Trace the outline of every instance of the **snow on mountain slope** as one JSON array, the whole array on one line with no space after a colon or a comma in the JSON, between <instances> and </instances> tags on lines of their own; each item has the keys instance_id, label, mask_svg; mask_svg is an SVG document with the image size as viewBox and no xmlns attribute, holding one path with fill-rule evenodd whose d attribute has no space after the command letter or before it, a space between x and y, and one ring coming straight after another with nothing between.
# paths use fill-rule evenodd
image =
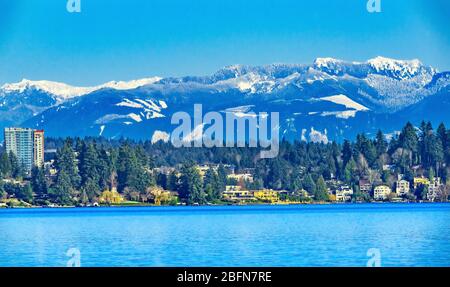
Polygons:
<instances>
[{"instance_id":1,"label":"snow on mountain slope","mask_svg":"<svg viewBox=\"0 0 450 287\"><path fill-rule=\"evenodd\" d=\"M112 81L96 87L93 87L97 90L104 88L110 88L118 90L129 90L137 88L143 86L153 84L161 80L163 78L157 77L152 77L148 78L145 78L136 80L126 81Z\"/></svg>"},{"instance_id":2,"label":"snow on mountain slope","mask_svg":"<svg viewBox=\"0 0 450 287\"><path fill-rule=\"evenodd\" d=\"M346 63L342 60L340 60L332 58L317 58L314 62L314 66L316 69L324 71L330 74L338 75L339 74L345 72L345 65Z\"/></svg>"},{"instance_id":3,"label":"snow on mountain slope","mask_svg":"<svg viewBox=\"0 0 450 287\"><path fill-rule=\"evenodd\" d=\"M343 105L347 108L352 109L358 111L365 111L369 110L368 108L352 100L345 95L333 95L335 96L331 96L320 98L320 100L325 101L329 101L338 104Z\"/></svg>"},{"instance_id":4,"label":"snow on mountain slope","mask_svg":"<svg viewBox=\"0 0 450 287\"><path fill-rule=\"evenodd\" d=\"M215 86L233 87L238 88L242 92L258 93L259 92L266 92L270 93L275 85L275 81L266 76L251 72L247 74L240 76L237 78L233 78L217 82Z\"/></svg>"},{"instance_id":5,"label":"snow on mountain slope","mask_svg":"<svg viewBox=\"0 0 450 287\"><path fill-rule=\"evenodd\" d=\"M169 78L161 80L158 84L160 91L165 92L169 89L173 91L185 92L189 90L204 89L224 91L235 89L248 95L258 95L263 94L276 96L280 94L292 93L293 88L311 97L319 97L333 92L344 93L350 98L360 102L372 109L381 108L380 112L395 112L409 105L416 103L428 95L424 88L433 78L437 73L434 68L423 65L419 60L398 60L381 57L377 57L364 62L351 62L330 58L317 58L312 65L304 64L274 64L262 66L233 65L222 69L210 76L196 77Z\"/></svg>"},{"instance_id":6,"label":"snow on mountain slope","mask_svg":"<svg viewBox=\"0 0 450 287\"><path fill-rule=\"evenodd\" d=\"M151 78L146 78L127 82L123 81L112 81L98 86L88 87L78 87L69 85L64 83L48 81L34 81L23 79L21 82L3 85L0 90L7 94L13 92L22 93L28 89L34 89L46 92L56 96L59 100L64 100L75 97L84 95L103 88L110 88L118 90L125 90L134 89L145 85L152 84L162 79L158 77L153 77Z\"/></svg>"},{"instance_id":7,"label":"snow on mountain slope","mask_svg":"<svg viewBox=\"0 0 450 287\"><path fill-rule=\"evenodd\" d=\"M318 99L321 101L326 101L334 103L345 107L348 110L336 111L323 111L320 116L334 116L337 118L345 119L354 118L357 112L362 112L369 111L368 108L354 101L345 95L336 95L332 96L325 97Z\"/></svg>"},{"instance_id":8,"label":"snow on mountain slope","mask_svg":"<svg viewBox=\"0 0 450 287\"><path fill-rule=\"evenodd\" d=\"M25 79L17 83L5 84L0 88L6 93L13 93L11 92L22 93L29 89L35 89L50 93L63 99L81 95L86 94L93 91L93 89L82 87L74 87L63 83L47 81L32 81Z\"/></svg>"},{"instance_id":9,"label":"snow on mountain slope","mask_svg":"<svg viewBox=\"0 0 450 287\"><path fill-rule=\"evenodd\" d=\"M316 58L315 62L314 60L314 65L318 67L319 68L331 68L337 65L338 64L342 64L344 61L328 57L329 58Z\"/></svg>"},{"instance_id":10,"label":"snow on mountain slope","mask_svg":"<svg viewBox=\"0 0 450 287\"><path fill-rule=\"evenodd\" d=\"M386 72L391 73L391 75L396 77L400 79L407 79L412 77L418 74L423 66L421 62L417 59L409 60L398 60L382 57L378 57L369 60L368 64L372 67L378 72Z\"/></svg>"},{"instance_id":11,"label":"snow on mountain slope","mask_svg":"<svg viewBox=\"0 0 450 287\"><path fill-rule=\"evenodd\" d=\"M138 116L134 113L127 115L137 122L142 121L140 116L146 119L159 118L166 117L160 112L168 107L165 101L160 100L156 103L151 99L138 99L130 100L126 98L124 100L116 104L116 106L120 106L137 109L139 110Z\"/></svg>"},{"instance_id":12,"label":"snow on mountain slope","mask_svg":"<svg viewBox=\"0 0 450 287\"><path fill-rule=\"evenodd\" d=\"M148 120L159 118L166 118L162 111L168 107L164 100L157 101L152 99L143 99L137 98L133 99L123 98L121 101L115 104L111 103L104 103L103 106L105 112L92 123L101 126L101 131L102 135L108 124L121 124L129 126L137 123L141 123ZM99 104L94 102L94 104ZM80 103L75 103L76 105Z\"/></svg>"}]
</instances>

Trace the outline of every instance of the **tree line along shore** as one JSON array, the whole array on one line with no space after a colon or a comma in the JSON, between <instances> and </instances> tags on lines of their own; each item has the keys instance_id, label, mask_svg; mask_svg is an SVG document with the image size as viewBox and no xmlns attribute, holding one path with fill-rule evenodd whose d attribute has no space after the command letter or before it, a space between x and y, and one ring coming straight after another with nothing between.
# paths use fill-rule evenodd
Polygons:
<instances>
[{"instance_id":1,"label":"tree line along shore","mask_svg":"<svg viewBox=\"0 0 450 287\"><path fill-rule=\"evenodd\" d=\"M279 156L272 159L259 159L259 148L175 148L167 142L134 141L124 139L86 138L46 139L47 150L44 167L35 167L27 175L20 166L14 154L2 151L0 155L0 207L54 206L151 205L257 204L261 203L282 204L342 202L445 202L449 200L450 182L450 131L442 124L435 130L429 122L422 122L419 128L407 123L399 133L389 139L380 131L372 138L363 134L358 135L354 141L347 140L343 143L281 142Z\"/></svg>"}]
</instances>

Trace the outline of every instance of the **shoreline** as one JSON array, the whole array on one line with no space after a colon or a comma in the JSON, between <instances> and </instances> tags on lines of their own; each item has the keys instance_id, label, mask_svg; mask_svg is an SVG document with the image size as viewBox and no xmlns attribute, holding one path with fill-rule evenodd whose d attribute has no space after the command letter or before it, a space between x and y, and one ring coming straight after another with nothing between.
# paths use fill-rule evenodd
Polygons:
<instances>
[{"instance_id":1,"label":"shoreline","mask_svg":"<svg viewBox=\"0 0 450 287\"><path fill-rule=\"evenodd\" d=\"M192 208L201 207L246 207L271 206L275 207L292 206L348 206L367 205L396 205L429 204L449 204L449 202L432 202L424 201L422 202L358 202L338 203L334 202L328 203L306 203L284 204L267 204L263 203L259 204L222 204L200 205L160 205L146 204L142 205L138 204L134 205L110 205L88 206L21 206L17 206L11 207L5 206L1 206L0 210L9 209L78 209L91 209L114 208L147 208L152 207L152 208L183 207L188 207Z\"/></svg>"}]
</instances>

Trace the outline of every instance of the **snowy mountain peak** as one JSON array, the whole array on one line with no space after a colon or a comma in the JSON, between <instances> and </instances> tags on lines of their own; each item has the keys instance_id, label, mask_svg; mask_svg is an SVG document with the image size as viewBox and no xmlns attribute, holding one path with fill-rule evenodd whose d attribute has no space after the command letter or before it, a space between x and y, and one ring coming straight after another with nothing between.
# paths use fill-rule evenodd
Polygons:
<instances>
[{"instance_id":1,"label":"snowy mountain peak","mask_svg":"<svg viewBox=\"0 0 450 287\"><path fill-rule=\"evenodd\" d=\"M322 68L331 68L331 67L344 62L344 61L341 60L328 57L324 58L319 58L315 59L314 64L315 67Z\"/></svg>"},{"instance_id":2,"label":"snowy mountain peak","mask_svg":"<svg viewBox=\"0 0 450 287\"><path fill-rule=\"evenodd\" d=\"M250 66L249 66L237 64L235 65L226 66L215 73L216 76L220 78L221 77L228 78L233 77L231 78L236 78L248 73L251 69L252 70Z\"/></svg>"},{"instance_id":3,"label":"snowy mountain peak","mask_svg":"<svg viewBox=\"0 0 450 287\"><path fill-rule=\"evenodd\" d=\"M99 89L104 88L110 88L118 90L125 90L134 89L142 86L147 85L153 84L161 80L163 78L157 77L152 77L148 78L145 78L136 80L126 81L111 81L102 85L93 88L95 88Z\"/></svg>"},{"instance_id":4,"label":"snowy mountain peak","mask_svg":"<svg viewBox=\"0 0 450 287\"><path fill-rule=\"evenodd\" d=\"M112 81L98 86L88 87L81 87L73 86L63 83L43 80L41 81L35 81L24 79L17 83L4 84L0 89L0 92L11 93L13 92L22 93L28 89L34 89L46 92L56 96L61 99L66 99L84 95L103 88L110 88L118 90L126 90L133 89L158 82L162 78L156 77L133 80L128 82L122 81Z\"/></svg>"},{"instance_id":5,"label":"snowy mountain peak","mask_svg":"<svg viewBox=\"0 0 450 287\"><path fill-rule=\"evenodd\" d=\"M368 60L368 64L374 69L378 72L388 72L399 77L403 79L413 77L419 73L424 66L418 59L408 60L398 60L382 57L381 56Z\"/></svg>"},{"instance_id":6,"label":"snowy mountain peak","mask_svg":"<svg viewBox=\"0 0 450 287\"><path fill-rule=\"evenodd\" d=\"M22 93L28 89L35 89L43 91L58 96L62 98L68 98L85 94L92 90L88 88L80 87L75 87L62 83L58 82L46 81L32 81L27 79L23 79L23 80L17 83L5 84L0 89L7 93L14 92Z\"/></svg>"}]
</instances>

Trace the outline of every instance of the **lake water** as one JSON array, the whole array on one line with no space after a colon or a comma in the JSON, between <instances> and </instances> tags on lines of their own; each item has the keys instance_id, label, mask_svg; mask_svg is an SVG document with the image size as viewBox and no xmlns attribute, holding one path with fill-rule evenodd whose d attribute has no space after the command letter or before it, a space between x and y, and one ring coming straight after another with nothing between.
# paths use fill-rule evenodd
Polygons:
<instances>
[{"instance_id":1,"label":"lake water","mask_svg":"<svg viewBox=\"0 0 450 287\"><path fill-rule=\"evenodd\" d=\"M370 248L378 255L382 266L450 266L450 204L361 204L355 205L262 206L222 207L150 207L62 209L0 209L0 266L66 266L68 260L67 251L72 248L80 250L80 266L365 266L371 257L366 254Z\"/></svg>"}]
</instances>

